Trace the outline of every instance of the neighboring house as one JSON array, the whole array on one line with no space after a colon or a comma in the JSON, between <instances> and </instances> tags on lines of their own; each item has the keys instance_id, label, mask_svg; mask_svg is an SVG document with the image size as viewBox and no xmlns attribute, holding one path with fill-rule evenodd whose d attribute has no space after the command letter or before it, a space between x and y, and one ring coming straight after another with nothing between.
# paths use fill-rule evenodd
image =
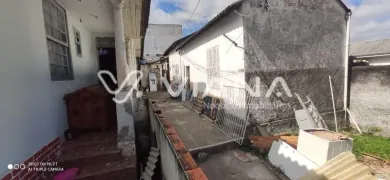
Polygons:
<instances>
[{"instance_id":1,"label":"neighboring house","mask_svg":"<svg viewBox=\"0 0 390 180\"><path fill-rule=\"evenodd\" d=\"M63 0L3 0L0 9L0 21L2 25L0 36L0 87L0 112L1 116L0 127L0 163L0 178L7 174L15 179L25 179L30 177L14 174L8 174L7 164L20 164L31 158L35 154L40 154L41 150L47 150L48 145L54 144L59 145L58 137L63 135L64 130L68 129L65 103L63 99L64 95L84 87L98 83L97 72L101 69L97 50L108 47L117 49L113 59L107 59L114 64L114 69L118 74L118 83L122 83L126 72L125 66L130 70L135 70L136 64L135 57L141 57L142 53L141 43L148 23L150 1L110 0L89 1ZM111 43L104 43L99 40L109 38ZM127 116L121 121L131 124ZM118 66L115 68L115 59ZM128 48L124 48L125 42Z\"/></svg>"},{"instance_id":2,"label":"neighboring house","mask_svg":"<svg viewBox=\"0 0 390 180\"><path fill-rule=\"evenodd\" d=\"M340 124L344 123L344 111L347 94L346 87L348 82L345 78L348 53L348 25L351 12L341 0L287 1L278 0L274 1L260 0L240 0L230 5L198 31L174 44L166 53L169 57L170 76L178 75L196 84L201 91L205 89L201 84L209 84L209 94L223 98L245 106L244 117L252 123L266 124L271 132L283 131L283 128L290 129L296 126L294 115L294 109L301 109L294 92L304 97L309 96L323 115L330 125L334 127L332 111L332 98L329 86L329 74L333 79L334 95L336 103L336 108L341 118L339 118ZM293 97L288 97L281 84L276 82L277 86L269 98L264 96L277 76L283 78L292 93ZM260 80L260 87L261 97L254 97L244 89L246 83L255 90L255 83L258 76Z\"/></svg>"},{"instance_id":3,"label":"neighboring house","mask_svg":"<svg viewBox=\"0 0 390 180\"><path fill-rule=\"evenodd\" d=\"M228 7L198 31L188 36L183 38L176 42L164 53L169 57L170 77L172 80L174 75L178 75L183 78L190 78L190 81L200 86L199 88L204 91L205 84L210 84L209 93L215 96L221 96L222 91L224 86L230 86L240 88L245 88L244 61L244 48L243 18L234 12L235 9L241 9L241 0Z\"/></svg>"},{"instance_id":4,"label":"neighboring house","mask_svg":"<svg viewBox=\"0 0 390 180\"><path fill-rule=\"evenodd\" d=\"M143 55L144 59L145 59L149 61L154 61L158 60L162 56L164 52L172 43L181 38L182 34L182 25L174 24L149 24L146 32L144 46L144 51Z\"/></svg>"},{"instance_id":5,"label":"neighboring house","mask_svg":"<svg viewBox=\"0 0 390 180\"><path fill-rule=\"evenodd\" d=\"M363 130L367 130L370 128L380 128L383 135L390 136L390 59L390 38L382 40L352 44L350 47L352 63L350 82L350 109L356 121Z\"/></svg>"},{"instance_id":6,"label":"neighboring house","mask_svg":"<svg viewBox=\"0 0 390 180\"><path fill-rule=\"evenodd\" d=\"M145 87L149 86L148 77L149 72L153 72L156 73L158 88L160 91L162 87L162 79L166 74L166 67L163 71L163 64L157 61L163 56L164 52L172 43L181 38L182 34L182 25L170 24L149 24L146 33L145 38L143 58L148 62L144 65L141 65L141 69L145 75L142 79L142 86Z\"/></svg>"},{"instance_id":7,"label":"neighboring house","mask_svg":"<svg viewBox=\"0 0 390 180\"><path fill-rule=\"evenodd\" d=\"M353 56L356 61L367 61L368 64L372 66L390 65L390 39L383 39L385 40L381 40L366 42L355 43L350 46L350 55Z\"/></svg>"}]
</instances>

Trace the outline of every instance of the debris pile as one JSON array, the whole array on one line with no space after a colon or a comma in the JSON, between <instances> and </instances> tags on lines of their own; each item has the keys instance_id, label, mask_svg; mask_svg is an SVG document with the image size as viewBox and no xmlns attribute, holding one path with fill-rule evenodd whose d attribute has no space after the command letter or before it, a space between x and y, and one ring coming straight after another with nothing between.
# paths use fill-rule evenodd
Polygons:
<instances>
[{"instance_id":1,"label":"debris pile","mask_svg":"<svg viewBox=\"0 0 390 180\"><path fill-rule=\"evenodd\" d=\"M298 140L298 136L280 135L276 136L249 136L248 138L251 142L252 146L257 148L258 149L263 153L268 153L270 150L273 142L276 141L281 140L285 142L294 148L297 149Z\"/></svg>"}]
</instances>

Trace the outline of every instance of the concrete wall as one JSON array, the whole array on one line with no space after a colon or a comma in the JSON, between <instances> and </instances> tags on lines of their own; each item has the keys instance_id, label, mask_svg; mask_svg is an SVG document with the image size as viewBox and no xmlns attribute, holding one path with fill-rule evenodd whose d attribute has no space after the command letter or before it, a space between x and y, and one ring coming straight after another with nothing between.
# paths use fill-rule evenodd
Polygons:
<instances>
[{"instance_id":1,"label":"concrete wall","mask_svg":"<svg viewBox=\"0 0 390 180\"><path fill-rule=\"evenodd\" d=\"M235 47L232 42L223 36L224 34L236 42L239 46L244 47L243 36L243 23L242 18L233 12L230 13L230 14L196 37L179 50L180 56L176 52L170 55L169 59L171 70L171 78L174 73L173 65L179 65L179 74L184 78L185 66L190 66L190 82L208 84L207 75L207 50L214 47L218 46L219 52L220 78L219 76L220 86L219 90L210 88L210 93L215 96L221 96L225 85L236 87L245 87L244 62L244 53L243 49Z\"/></svg>"},{"instance_id":2,"label":"concrete wall","mask_svg":"<svg viewBox=\"0 0 390 180\"><path fill-rule=\"evenodd\" d=\"M182 34L182 26L180 25L168 24L149 24L146 32L144 46L144 52L143 56L144 58L149 60L158 58L160 58L155 56L158 54L164 54L165 50L175 41L181 38Z\"/></svg>"},{"instance_id":3,"label":"concrete wall","mask_svg":"<svg viewBox=\"0 0 390 180\"><path fill-rule=\"evenodd\" d=\"M160 151L160 161L156 163L161 163L162 172L164 179L169 180L183 180L187 179L186 175L177 158L175 154L175 152L172 146L169 141L167 136L155 113L154 114L153 109L149 104L149 111L150 121L152 132L156 139L157 147Z\"/></svg>"},{"instance_id":4,"label":"concrete wall","mask_svg":"<svg viewBox=\"0 0 390 180\"><path fill-rule=\"evenodd\" d=\"M362 66L358 67L353 67L352 70L351 80L350 99L350 109L359 125L364 129L367 127L378 127L382 129L384 135L390 136L390 66Z\"/></svg>"},{"instance_id":5,"label":"concrete wall","mask_svg":"<svg viewBox=\"0 0 390 180\"><path fill-rule=\"evenodd\" d=\"M346 29L345 9L336 1L312 0L314 1L282 0L267 1L263 0L248 0L243 3L243 14L252 14L244 17L244 42L246 50L245 65L246 81L253 86L256 77L260 77L262 98L249 98L249 107L257 107L249 109L252 122L257 123L262 123L295 117L293 108L302 109L293 93L299 93L301 97L310 96L320 112L331 112L333 108L328 76L332 76L337 109L343 109L344 58ZM288 97L282 87L278 84L276 90L270 98L263 97L276 77L283 77L294 97ZM281 97L277 96L275 92L282 92Z\"/></svg>"},{"instance_id":6,"label":"concrete wall","mask_svg":"<svg viewBox=\"0 0 390 180\"><path fill-rule=\"evenodd\" d=\"M82 87L97 83L97 78L96 74L97 70L96 51L91 34L75 19L68 13L68 27L74 73L74 80L70 81L51 81L50 75L48 55L44 25L42 5L42 0L30 0L26 1L4 0L0 9L0 23L2 24L0 36L0 82L1 86L0 95L0 112L1 116L0 127L0 177L6 173L8 164L14 164L23 162L32 155L39 149L63 133L67 126L66 108L63 99L64 94L69 93ZM73 26L77 28L81 34L83 55L82 59L76 56L73 33Z\"/></svg>"}]
</instances>

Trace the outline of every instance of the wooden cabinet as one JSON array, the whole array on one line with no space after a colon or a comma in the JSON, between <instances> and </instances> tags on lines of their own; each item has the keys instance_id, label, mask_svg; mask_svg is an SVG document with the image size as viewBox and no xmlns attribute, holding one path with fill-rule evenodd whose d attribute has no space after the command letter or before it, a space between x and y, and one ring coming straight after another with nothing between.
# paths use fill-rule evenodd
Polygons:
<instances>
[{"instance_id":1,"label":"wooden cabinet","mask_svg":"<svg viewBox=\"0 0 390 180\"><path fill-rule=\"evenodd\" d=\"M106 92L105 88L100 85L95 85L93 86L87 87L66 95L65 95L64 99L67 107L67 113L69 128L77 130L90 130L99 129L103 131L114 130L116 129L116 113L115 104L112 100L113 96Z\"/></svg>"}]
</instances>

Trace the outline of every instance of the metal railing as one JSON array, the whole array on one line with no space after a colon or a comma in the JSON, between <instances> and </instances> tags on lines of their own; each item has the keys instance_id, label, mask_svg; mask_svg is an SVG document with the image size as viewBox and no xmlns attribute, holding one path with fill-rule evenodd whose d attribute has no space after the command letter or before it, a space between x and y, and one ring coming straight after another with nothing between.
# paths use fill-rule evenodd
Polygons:
<instances>
[{"instance_id":1,"label":"metal railing","mask_svg":"<svg viewBox=\"0 0 390 180\"><path fill-rule=\"evenodd\" d=\"M246 89L242 88L227 86L223 86L222 93L222 102L218 105L218 109L215 127L225 134L230 138L235 141L239 144L242 145L245 135L248 119L246 116L247 111L246 106Z\"/></svg>"}]
</instances>

